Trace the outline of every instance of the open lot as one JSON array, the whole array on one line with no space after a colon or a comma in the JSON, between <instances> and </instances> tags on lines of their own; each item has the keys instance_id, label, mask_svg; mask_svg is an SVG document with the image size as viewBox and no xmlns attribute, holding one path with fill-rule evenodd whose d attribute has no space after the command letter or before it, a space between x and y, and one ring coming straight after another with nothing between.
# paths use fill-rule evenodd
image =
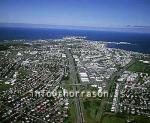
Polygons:
<instances>
[{"instance_id":1,"label":"open lot","mask_svg":"<svg viewBox=\"0 0 150 123\"><path fill-rule=\"evenodd\" d=\"M130 66L128 70L133 72L137 72L148 73L150 76L150 64L147 64L140 61L136 61L131 67Z\"/></svg>"},{"instance_id":2,"label":"open lot","mask_svg":"<svg viewBox=\"0 0 150 123\"><path fill-rule=\"evenodd\" d=\"M107 114L108 115L104 115L102 122L103 123L126 123L129 118L130 118L130 120L131 122L129 123L149 123L150 119L150 118L145 117L141 116L130 116L130 117L126 115L121 115Z\"/></svg>"},{"instance_id":3,"label":"open lot","mask_svg":"<svg viewBox=\"0 0 150 123\"><path fill-rule=\"evenodd\" d=\"M83 100L84 110L84 115L87 123L99 123L100 121L101 105L100 107L101 103L101 100L85 100L84 102Z\"/></svg>"}]
</instances>

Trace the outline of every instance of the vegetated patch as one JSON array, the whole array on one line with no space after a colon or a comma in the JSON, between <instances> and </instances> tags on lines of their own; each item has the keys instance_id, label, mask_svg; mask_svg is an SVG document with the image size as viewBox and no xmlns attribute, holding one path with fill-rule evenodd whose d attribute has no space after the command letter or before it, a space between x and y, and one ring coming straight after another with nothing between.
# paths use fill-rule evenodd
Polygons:
<instances>
[{"instance_id":1,"label":"vegetated patch","mask_svg":"<svg viewBox=\"0 0 150 123\"><path fill-rule=\"evenodd\" d=\"M9 84L5 84L5 82L4 81L0 81L0 91L4 91L12 87L13 86Z\"/></svg>"},{"instance_id":2,"label":"vegetated patch","mask_svg":"<svg viewBox=\"0 0 150 123\"><path fill-rule=\"evenodd\" d=\"M133 72L137 72L148 73L150 76L150 64L148 63L144 63L141 61L137 61L132 65L130 66L128 70Z\"/></svg>"},{"instance_id":3,"label":"vegetated patch","mask_svg":"<svg viewBox=\"0 0 150 123\"><path fill-rule=\"evenodd\" d=\"M28 71L27 68L23 67L21 67L18 72L19 76L18 77L19 79L23 79L28 75Z\"/></svg>"},{"instance_id":4,"label":"vegetated patch","mask_svg":"<svg viewBox=\"0 0 150 123\"><path fill-rule=\"evenodd\" d=\"M99 123L100 121L99 115L100 113L100 109L101 101L99 100L83 100L84 112L84 116L87 123Z\"/></svg>"},{"instance_id":5,"label":"vegetated patch","mask_svg":"<svg viewBox=\"0 0 150 123\"><path fill-rule=\"evenodd\" d=\"M65 120L64 123L76 123L76 110L74 102L73 102L69 104L69 107L68 116Z\"/></svg>"},{"instance_id":6,"label":"vegetated patch","mask_svg":"<svg viewBox=\"0 0 150 123\"><path fill-rule=\"evenodd\" d=\"M129 116L130 115L118 114L120 115L116 114L106 114L103 116L102 123L127 123L128 120L130 123L149 123L150 122L150 118L142 116L138 116L134 115L136 116L131 115Z\"/></svg>"}]
</instances>

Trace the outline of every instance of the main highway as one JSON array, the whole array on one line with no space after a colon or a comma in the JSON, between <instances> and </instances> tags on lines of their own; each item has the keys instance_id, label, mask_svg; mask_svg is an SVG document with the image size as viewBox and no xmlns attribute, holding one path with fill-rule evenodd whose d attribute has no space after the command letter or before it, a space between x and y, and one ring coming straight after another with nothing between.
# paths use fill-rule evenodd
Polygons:
<instances>
[{"instance_id":1,"label":"main highway","mask_svg":"<svg viewBox=\"0 0 150 123\"><path fill-rule=\"evenodd\" d=\"M77 77L77 73L75 67L74 59L71 53L71 50L70 49L66 49L66 53L69 60L70 75L70 80L73 82L71 83L75 85L79 83ZM81 104L79 97L75 97L74 101L75 101L76 110L77 116L76 114L77 118L77 123L85 123L83 112ZM74 93L75 91L79 91L79 88L76 86L72 86L73 88Z\"/></svg>"}]
</instances>

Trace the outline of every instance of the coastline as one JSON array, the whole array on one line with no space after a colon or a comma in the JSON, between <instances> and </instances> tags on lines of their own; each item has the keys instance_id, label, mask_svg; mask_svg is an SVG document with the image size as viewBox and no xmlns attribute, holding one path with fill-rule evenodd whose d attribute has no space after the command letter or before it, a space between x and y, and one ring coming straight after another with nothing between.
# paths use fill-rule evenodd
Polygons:
<instances>
[{"instance_id":1,"label":"coastline","mask_svg":"<svg viewBox=\"0 0 150 123\"><path fill-rule=\"evenodd\" d=\"M30 41L42 39L44 40L51 39L60 39L67 36L85 36L87 40L96 41L103 41L107 43L109 48L117 48L129 51L131 51L143 53L150 54L150 48L149 50L150 44L150 34L140 33L119 32L109 31L101 31L77 30L59 29L40 29L18 28L0 28L0 42L2 42L5 40L19 40L21 39L27 41L27 42Z\"/></svg>"}]
</instances>

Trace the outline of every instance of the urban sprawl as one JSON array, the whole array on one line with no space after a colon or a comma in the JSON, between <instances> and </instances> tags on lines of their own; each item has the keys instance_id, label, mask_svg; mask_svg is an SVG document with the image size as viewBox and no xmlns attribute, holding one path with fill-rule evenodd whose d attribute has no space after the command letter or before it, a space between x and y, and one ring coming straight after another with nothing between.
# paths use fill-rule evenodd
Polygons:
<instances>
[{"instance_id":1,"label":"urban sprawl","mask_svg":"<svg viewBox=\"0 0 150 123\"><path fill-rule=\"evenodd\" d=\"M108 117L121 119L120 123L125 122L139 122L143 119L148 122L150 121L150 58L149 54L145 54L113 48L107 48L107 42L101 41L90 41L83 37L68 36L61 39L34 40L29 42L24 40L15 40L2 43L0 48L4 46L0 52L0 123L74 123L104 123L108 120L109 123ZM97 97L99 96L92 97L88 92L82 97L78 96L70 97L64 94L63 96L48 96L44 95L34 96L31 92L39 92L44 90L45 92L70 91L77 91L81 92L85 91L108 92L108 96Z\"/></svg>"}]
</instances>

